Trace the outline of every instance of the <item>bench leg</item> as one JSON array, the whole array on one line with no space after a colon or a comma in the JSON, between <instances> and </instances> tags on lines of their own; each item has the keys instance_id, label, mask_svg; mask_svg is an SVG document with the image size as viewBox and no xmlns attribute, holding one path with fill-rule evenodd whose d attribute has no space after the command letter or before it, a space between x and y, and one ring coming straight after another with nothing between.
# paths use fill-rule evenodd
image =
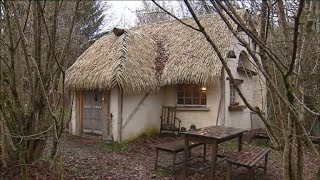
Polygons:
<instances>
[{"instance_id":1,"label":"bench leg","mask_svg":"<svg viewBox=\"0 0 320 180\"><path fill-rule=\"evenodd\" d=\"M172 166L172 174L176 173L175 172L176 158L176 153L173 153L173 157Z\"/></svg>"},{"instance_id":2,"label":"bench leg","mask_svg":"<svg viewBox=\"0 0 320 180\"><path fill-rule=\"evenodd\" d=\"M156 154L155 161L155 165L154 169L156 172L158 165L158 149L156 147Z\"/></svg>"},{"instance_id":3,"label":"bench leg","mask_svg":"<svg viewBox=\"0 0 320 180\"><path fill-rule=\"evenodd\" d=\"M254 172L254 168L249 168L249 174L248 177L249 175L248 179L250 180L253 180L254 178L253 179Z\"/></svg>"},{"instance_id":4,"label":"bench leg","mask_svg":"<svg viewBox=\"0 0 320 180\"><path fill-rule=\"evenodd\" d=\"M232 174L231 175L232 171L232 165L229 161L228 163L227 176L226 180L231 180Z\"/></svg>"},{"instance_id":5,"label":"bench leg","mask_svg":"<svg viewBox=\"0 0 320 180\"><path fill-rule=\"evenodd\" d=\"M265 156L264 169L264 175L266 176L267 169L268 157L268 152Z\"/></svg>"}]
</instances>

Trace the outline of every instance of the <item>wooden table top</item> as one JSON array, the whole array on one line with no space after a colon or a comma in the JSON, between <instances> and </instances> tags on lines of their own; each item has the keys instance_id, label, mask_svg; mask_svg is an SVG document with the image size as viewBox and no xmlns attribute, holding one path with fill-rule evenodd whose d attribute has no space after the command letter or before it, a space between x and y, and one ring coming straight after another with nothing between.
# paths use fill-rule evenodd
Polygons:
<instances>
[{"instance_id":1,"label":"wooden table top","mask_svg":"<svg viewBox=\"0 0 320 180\"><path fill-rule=\"evenodd\" d=\"M208 126L210 127L201 128L192 131L180 132L182 134L186 136L200 137L210 139L220 140L229 139L229 138L238 136L243 133L247 131L248 130L237 128L232 127L214 126Z\"/></svg>"}]
</instances>

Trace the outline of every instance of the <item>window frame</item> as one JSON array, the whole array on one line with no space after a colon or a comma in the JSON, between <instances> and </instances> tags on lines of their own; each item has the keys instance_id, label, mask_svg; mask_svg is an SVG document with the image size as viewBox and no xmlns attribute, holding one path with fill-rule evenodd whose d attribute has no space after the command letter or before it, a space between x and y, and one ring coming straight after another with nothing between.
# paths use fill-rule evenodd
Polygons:
<instances>
[{"instance_id":1,"label":"window frame","mask_svg":"<svg viewBox=\"0 0 320 180\"><path fill-rule=\"evenodd\" d=\"M207 107L207 87L199 85L193 84L180 84L176 85L176 106L179 107L191 107L189 108L195 107L199 107L204 108L202 107ZM198 104L194 104L194 100L197 99L198 99ZM186 99L190 99L191 103L186 103ZM181 99L183 100L183 104L179 103L179 99ZM186 92L189 92L190 96L186 96ZM183 95L181 96L179 96L179 91L181 93L182 91ZM191 88L192 89L187 91L187 88ZM205 90L200 90L203 88L205 88ZM195 96L195 94L198 94L198 96ZM203 102L201 101L204 101L204 104L202 104ZM196 92L195 89L198 89ZM182 89L179 89L180 88Z\"/></svg>"},{"instance_id":2,"label":"window frame","mask_svg":"<svg viewBox=\"0 0 320 180\"><path fill-rule=\"evenodd\" d=\"M234 79L234 83L231 83L231 81L229 81L229 102L230 100L229 105L232 106L239 106L240 102L239 95L235 88L235 86L239 86L237 87L241 88L241 84L245 81L241 79ZM225 79L230 80L230 78L228 77Z\"/></svg>"},{"instance_id":3,"label":"window frame","mask_svg":"<svg viewBox=\"0 0 320 180\"><path fill-rule=\"evenodd\" d=\"M228 104L237 103L236 99L236 95L237 93L233 83L230 83L230 103Z\"/></svg>"}]
</instances>

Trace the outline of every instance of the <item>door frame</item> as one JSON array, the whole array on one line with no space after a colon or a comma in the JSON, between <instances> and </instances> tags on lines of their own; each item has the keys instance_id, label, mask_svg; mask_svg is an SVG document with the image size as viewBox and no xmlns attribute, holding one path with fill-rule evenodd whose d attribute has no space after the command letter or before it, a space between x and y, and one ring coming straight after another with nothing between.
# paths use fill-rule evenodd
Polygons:
<instances>
[{"instance_id":1,"label":"door frame","mask_svg":"<svg viewBox=\"0 0 320 180\"><path fill-rule=\"evenodd\" d=\"M112 134L112 122L111 118L109 121L110 105L110 91L101 91L103 99L102 102L102 108L101 108L103 116L102 121L102 132L101 136L105 139L110 138ZM83 91L77 91L76 94L77 109L76 113L78 114L78 123L77 123L79 135L82 135L83 133L83 120L84 96L85 92Z\"/></svg>"}]
</instances>

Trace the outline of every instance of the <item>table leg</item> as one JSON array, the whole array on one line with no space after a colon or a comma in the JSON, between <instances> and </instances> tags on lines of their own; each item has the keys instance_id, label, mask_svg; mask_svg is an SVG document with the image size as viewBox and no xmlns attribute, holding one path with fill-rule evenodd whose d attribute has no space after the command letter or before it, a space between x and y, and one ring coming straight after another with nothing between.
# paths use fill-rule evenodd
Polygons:
<instances>
[{"instance_id":1,"label":"table leg","mask_svg":"<svg viewBox=\"0 0 320 180\"><path fill-rule=\"evenodd\" d=\"M187 163L189 148L188 143L189 145L189 140L185 139L184 154L184 160L182 174L182 179L186 179L187 167Z\"/></svg>"},{"instance_id":2,"label":"table leg","mask_svg":"<svg viewBox=\"0 0 320 180\"><path fill-rule=\"evenodd\" d=\"M206 144L203 144L203 161L207 160L206 159Z\"/></svg>"},{"instance_id":3,"label":"table leg","mask_svg":"<svg viewBox=\"0 0 320 180\"><path fill-rule=\"evenodd\" d=\"M211 158L212 162L212 166L211 171L209 176L209 180L210 179L214 180L215 179L216 163L217 157L218 147L218 143L216 142L212 144L212 150L211 148L212 152L212 156Z\"/></svg>"},{"instance_id":4,"label":"table leg","mask_svg":"<svg viewBox=\"0 0 320 180\"><path fill-rule=\"evenodd\" d=\"M241 151L242 149L242 143L243 135L242 133L239 137L238 146L238 151Z\"/></svg>"}]
</instances>

